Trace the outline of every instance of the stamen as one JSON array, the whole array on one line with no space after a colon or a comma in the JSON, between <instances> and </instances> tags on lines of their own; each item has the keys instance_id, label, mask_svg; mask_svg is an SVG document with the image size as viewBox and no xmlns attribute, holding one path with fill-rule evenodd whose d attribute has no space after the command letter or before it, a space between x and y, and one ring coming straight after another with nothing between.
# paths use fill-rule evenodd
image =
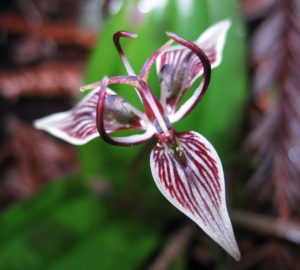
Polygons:
<instances>
[{"instance_id":1,"label":"stamen","mask_svg":"<svg viewBox=\"0 0 300 270\"><path fill-rule=\"evenodd\" d=\"M84 92L91 89L98 87L102 84L102 81L98 81L100 82L97 82L90 84L80 87L80 92Z\"/></svg>"},{"instance_id":2,"label":"stamen","mask_svg":"<svg viewBox=\"0 0 300 270\"><path fill-rule=\"evenodd\" d=\"M120 31L116 33L115 33L113 37L113 40L116 47L120 55L122 61L129 76L130 75L134 76L136 75L129 62L122 49L120 45L119 39L122 37L125 37L133 39L137 38L138 35L137 34L125 31Z\"/></svg>"},{"instance_id":3,"label":"stamen","mask_svg":"<svg viewBox=\"0 0 300 270\"><path fill-rule=\"evenodd\" d=\"M140 86L137 80L137 77L133 76L117 76L113 77L107 78L108 81L107 84L124 84L132 86L137 89L140 87ZM80 87L80 91L83 92L97 87L101 87L103 85L103 81L104 80L100 81L90 84Z\"/></svg>"}]
</instances>

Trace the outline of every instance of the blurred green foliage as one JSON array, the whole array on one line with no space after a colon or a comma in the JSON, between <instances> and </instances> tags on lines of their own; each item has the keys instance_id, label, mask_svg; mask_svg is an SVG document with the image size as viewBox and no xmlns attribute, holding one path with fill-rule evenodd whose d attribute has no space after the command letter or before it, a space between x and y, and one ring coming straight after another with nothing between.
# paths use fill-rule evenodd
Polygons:
<instances>
[{"instance_id":1,"label":"blurred green foliage","mask_svg":"<svg viewBox=\"0 0 300 270\"><path fill-rule=\"evenodd\" d=\"M127 148L108 145L98 138L79 149L82 170L79 176L73 179L57 181L32 198L9 209L2 217L0 227L0 270L20 269L24 270L43 269L135 269L144 264L165 241L161 234L164 228L173 221L185 220L184 216L167 203L156 188L151 175L149 163L149 154L133 172L129 173L133 161L144 146L138 146ZM240 130L244 103L246 95L245 51L243 26L234 1L211 0L169 1L165 5L158 6L149 13L143 14L137 12L136 1L126 1L119 12L109 18L100 35L98 43L91 55L86 74L86 82L91 83L102 79L104 75L113 76L126 74L112 40L112 35L120 29L138 33L139 37L135 40L121 39L122 46L134 69L138 73L145 60L158 48L168 40L165 34L166 29L194 41L209 25L226 18L231 19L232 25L225 46L222 65L213 71L211 84L207 93L194 111L174 127L177 131L194 130L206 136L216 148L223 161L230 157ZM101 179L109 186L111 193L104 197L96 194L91 187L93 179ZM128 88L114 89L134 103L137 103L134 90ZM158 95L157 78L153 67L150 84ZM180 256L175 270L184 268L184 259ZM183 7L178 3L192 3Z\"/></svg>"},{"instance_id":2,"label":"blurred green foliage","mask_svg":"<svg viewBox=\"0 0 300 270\"><path fill-rule=\"evenodd\" d=\"M113 215L113 210L106 201L93 194L86 184L80 179L59 181L47 188L29 201L14 207L2 217L0 231L0 269L47 269L51 270L66 269L94 269L96 265L104 267L100 269L119 269L119 265L125 265L124 269L132 269L146 258L153 248L157 240L157 235L146 228L136 220L132 219L123 220Z\"/></svg>"}]
</instances>

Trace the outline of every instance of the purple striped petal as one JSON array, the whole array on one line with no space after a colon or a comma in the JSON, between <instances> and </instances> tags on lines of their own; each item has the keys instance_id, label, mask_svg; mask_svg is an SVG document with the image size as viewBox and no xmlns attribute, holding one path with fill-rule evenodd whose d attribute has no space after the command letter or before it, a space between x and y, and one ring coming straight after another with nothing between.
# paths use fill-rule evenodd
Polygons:
<instances>
[{"instance_id":1,"label":"purple striped petal","mask_svg":"<svg viewBox=\"0 0 300 270\"><path fill-rule=\"evenodd\" d=\"M224 180L222 165L216 152L210 143L202 136L195 132L186 132L182 133L177 133L174 145L169 146L158 143L151 152L151 168L153 177L157 186L162 193L171 203L195 222L213 239L238 261L240 257L240 254L233 232L226 206Z\"/></svg>"},{"instance_id":2,"label":"purple striped petal","mask_svg":"<svg viewBox=\"0 0 300 270\"><path fill-rule=\"evenodd\" d=\"M96 111L99 95L98 95L100 87L97 87L92 91L72 109L68 111L54 114L37 120L34 123L35 127L46 131L53 135L70 143L77 145L85 144L86 143L99 135L96 124ZM146 129L142 125L142 119L144 114L131 105L127 100L118 95L113 91L108 88L106 88L107 94L105 101L104 114L104 125L107 132L112 132L127 129L142 130Z\"/></svg>"},{"instance_id":3,"label":"purple striped petal","mask_svg":"<svg viewBox=\"0 0 300 270\"><path fill-rule=\"evenodd\" d=\"M187 90L193 83L203 72L203 67L198 57L188 49L182 46L173 46L169 48L158 57L156 64L157 72L161 89L161 102L166 108L168 113L173 113L178 107L183 96ZM197 40L195 44L205 52L210 62L212 68L216 67L220 64L222 57L222 53L227 32L230 26L230 20L225 20L214 25L205 31Z\"/></svg>"}]
</instances>

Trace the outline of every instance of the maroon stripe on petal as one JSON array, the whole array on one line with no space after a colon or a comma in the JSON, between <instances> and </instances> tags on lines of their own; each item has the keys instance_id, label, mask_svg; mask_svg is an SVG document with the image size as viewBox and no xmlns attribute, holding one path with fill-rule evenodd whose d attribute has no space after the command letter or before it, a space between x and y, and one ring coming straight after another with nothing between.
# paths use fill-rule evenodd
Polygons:
<instances>
[{"instance_id":1,"label":"maroon stripe on petal","mask_svg":"<svg viewBox=\"0 0 300 270\"><path fill-rule=\"evenodd\" d=\"M166 103L166 105L171 107L174 112L179 104L182 98L187 90L192 84L201 74L203 70L203 67L201 62L196 55L195 55L186 48L177 46L172 49L168 50L162 54L160 60L158 69L158 73L161 79L160 84L162 93L162 97ZM162 83L165 78L169 78L166 76L172 76L173 79L171 83L169 83L168 87L163 87ZM170 67L168 73L163 72L166 67Z\"/></svg>"},{"instance_id":2,"label":"maroon stripe on petal","mask_svg":"<svg viewBox=\"0 0 300 270\"><path fill-rule=\"evenodd\" d=\"M213 178L209 175L209 173L205 167L199 163L186 151L186 154L187 156L191 161L193 163L196 165L197 171L192 171L199 180L199 182L204 191L210 196L215 207L219 207L220 193L219 191L214 188L215 186L210 184L214 183L213 182ZM203 181L202 179L206 179L206 180L208 184L206 185ZM195 183L195 186L198 192L198 187ZM197 177L197 172L198 174L199 177ZM199 193L200 195L200 190Z\"/></svg>"},{"instance_id":3,"label":"maroon stripe on petal","mask_svg":"<svg viewBox=\"0 0 300 270\"><path fill-rule=\"evenodd\" d=\"M176 188L183 191L184 193L185 200L182 205L184 207L188 206L186 205L191 205L193 214L195 214L196 213L203 221L205 223L208 221L204 215L200 212L197 206L198 206L198 204L194 196L193 195L184 183L182 182L177 170L176 169L177 167L174 160L172 160L172 166L174 169L175 178L175 182Z\"/></svg>"},{"instance_id":4,"label":"maroon stripe on petal","mask_svg":"<svg viewBox=\"0 0 300 270\"><path fill-rule=\"evenodd\" d=\"M190 194L186 188L180 180L180 177L176 169L176 165L174 160L169 158L166 153L160 151L156 151L155 155L155 159L159 159L160 166L158 167L159 173L158 173L164 187L168 190L171 197L177 200L179 204L191 211L192 213L196 213L200 216L202 216L197 207L197 203L195 200L195 198L189 199Z\"/></svg>"},{"instance_id":5,"label":"maroon stripe on petal","mask_svg":"<svg viewBox=\"0 0 300 270\"><path fill-rule=\"evenodd\" d=\"M202 160L204 163L209 169L213 175L214 176L210 178L218 192L222 189L221 188L219 178L219 173L216 160L207 155L207 151L209 153L210 151L203 143L199 142L194 139L194 136L192 136L189 138L182 137L181 140L185 143L187 148L190 148L194 150L195 154L202 157ZM193 148L195 147L196 149Z\"/></svg>"},{"instance_id":6,"label":"maroon stripe on petal","mask_svg":"<svg viewBox=\"0 0 300 270\"><path fill-rule=\"evenodd\" d=\"M195 151L195 155L200 156L202 161L203 161L204 165L203 165L196 160L193 156L193 155L187 152L187 154L192 161L193 159L193 161L199 169L199 172L201 175L206 174L206 178L209 179L218 195L219 193L220 195L220 189L219 174L216 162L207 155L205 151L201 150L203 151ZM204 167L207 166L207 168Z\"/></svg>"},{"instance_id":7,"label":"maroon stripe on petal","mask_svg":"<svg viewBox=\"0 0 300 270\"><path fill-rule=\"evenodd\" d=\"M99 87L97 87L82 99L75 107L68 111L54 114L35 121L35 127L45 130L54 135L70 143L77 144L83 144L99 136L96 120L97 112L97 106L99 98ZM143 130L146 128L141 124L142 120L137 109L132 106L129 102L108 88L105 88L106 94L104 102L103 118L105 130L109 133L126 129L137 130Z\"/></svg>"},{"instance_id":8,"label":"maroon stripe on petal","mask_svg":"<svg viewBox=\"0 0 300 270\"><path fill-rule=\"evenodd\" d=\"M221 163L216 152L210 143L202 136L195 132L186 132L182 133L176 133L175 139L170 143L162 145L160 143L155 146L151 154L151 167L153 177L157 186L164 196L176 207L194 221L210 236L235 258L239 258L239 251L234 237L232 228L226 207L225 196L223 171Z\"/></svg>"}]
</instances>

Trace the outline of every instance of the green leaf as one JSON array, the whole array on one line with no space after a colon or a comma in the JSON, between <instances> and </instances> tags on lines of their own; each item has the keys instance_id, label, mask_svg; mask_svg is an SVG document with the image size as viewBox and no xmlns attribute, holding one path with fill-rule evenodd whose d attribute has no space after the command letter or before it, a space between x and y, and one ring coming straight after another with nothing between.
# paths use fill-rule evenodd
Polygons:
<instances>
[{"instance_id":1,"label":"green leaf","mask_svg":"<svg viewBox=\"0 0 300 270\"><path fill-rule=\"evenodd\" d=\"M14 206L2 216L0 230L0 249L4 241L5 242L24 230L31 227L31 224L42 217L48 215L48 209L51 207L56 208L63 204L65 200L69 200L74 197L76 197L83 192L87 188L81 183L80 179L73 179L71 180L59 181L54 185L52 185L47 188L39 193L29 201L25 201Z\"/></svg>"},{"instance_id":2,"label":"green leaf","mask_svg":"<svg viewBox=\"0 0 300 270\"><path fill-rule=\"evenodd\" d=\"M142 263L157 243L158 239L156 233L143 225L143 223L136 222L128 212L123 213L129 215L125 222L112 214L116 203L112 206L103 199L98 197L79 179L62 182L57 182L30 200L14 207L5 213L1 222L0 270L13 269L31 270L38 269L104 269L116 269L119 262L127 269L132 269Z\"/></svg>"},{"instance_id":3,"label":"green leaf","mask_svg":"<svg viewBox=\"0 0 300 270\"><path fill-rule=\"evenodd\" d=\"M114 223L104 226L96 232L83 241L64 256L52 264L47 270L61 270L70 269L75 270L94 269L98 267L100 269L121 269L135 269L149 254L149 250L151 250L156 241L155 237L153 235L144 233L142 228L130 222L126 222L124 223Z\"/></svg>"}]
</instances>

